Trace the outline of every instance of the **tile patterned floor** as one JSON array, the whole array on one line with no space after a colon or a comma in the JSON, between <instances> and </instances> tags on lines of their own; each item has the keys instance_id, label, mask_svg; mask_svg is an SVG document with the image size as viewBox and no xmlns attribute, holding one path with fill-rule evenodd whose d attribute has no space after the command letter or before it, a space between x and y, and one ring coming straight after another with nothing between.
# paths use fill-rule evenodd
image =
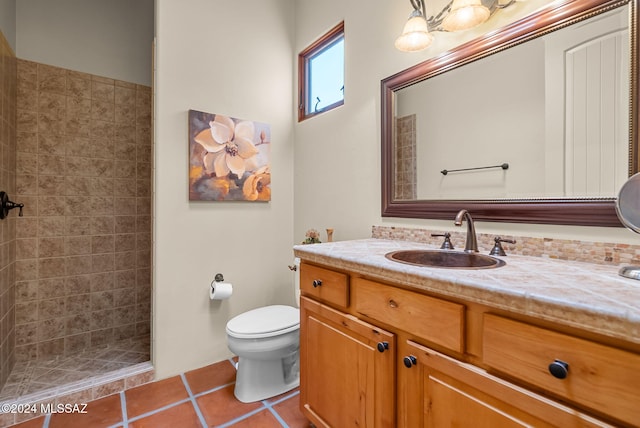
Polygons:
<instances>
[{"instance_id":1,"label":"tile patterned floor","mask_svg":"<svg viewBox=\"0 0 640 428\"><path fill-rule=\"evenodd\" d=\"M302 415L299 409L299 391L295 390L273 398L254 403L243 403L237 400L233 394L235 378L235 369L233 360L227 360L170 378L150 383L88 403L85 413L51 413L13 426L23 428L100 428L104 427L119 428L167 427L176 428L206 427L263 428L295 428L310 427L309 423Z\"/></svg>"},{"instance_id":2,"label":"tile patterned floor","mask_svg":"<svg viewBox=\"0 0 640 428\"><path fill-rule=\"evenodd\" d=\"M60 356L34 361L16 363L0 393L0 401L13 399L60 386L64 384L81 381L150 360L150 340L149 336L133 338L94 348L69 356Z\"/></svg>"}]
</instances>

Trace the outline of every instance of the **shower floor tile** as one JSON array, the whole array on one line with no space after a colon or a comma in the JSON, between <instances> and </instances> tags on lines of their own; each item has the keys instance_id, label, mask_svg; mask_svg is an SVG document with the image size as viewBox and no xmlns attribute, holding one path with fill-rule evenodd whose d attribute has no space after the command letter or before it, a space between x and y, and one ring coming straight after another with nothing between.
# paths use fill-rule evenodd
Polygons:
<instances>
[{"instance_id":1,"label":"shower floor tile","mask_svg":"<svg viewBox=\"0 0 640 428\"><path fill-rule=\"evenodd\" d=\"M90 379L95 376L104 374L150 360L150 343L149 336L144 336L125 340L95 348L92 348L70 356L58 356L47 359L16 363L10 375L0 393L0 401L15 399L22 396L35 393L66 384Z\"/></svg>"}]
</instances>

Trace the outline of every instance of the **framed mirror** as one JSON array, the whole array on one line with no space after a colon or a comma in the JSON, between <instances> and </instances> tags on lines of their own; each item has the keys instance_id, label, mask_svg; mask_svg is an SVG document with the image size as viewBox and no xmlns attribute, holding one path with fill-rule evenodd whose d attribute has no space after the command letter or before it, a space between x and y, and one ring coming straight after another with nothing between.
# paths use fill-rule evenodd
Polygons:
<instances>
[{"instance_id":1,"label":"framed mirror","mask_svg":"<svg viewBox=\"0 0 640 428\"><path fill-rule=\"evenodd\" d=\"M616 195L627 178L638 172L638 85L637 0L567 0L554 3L532 15L389 77L381 81L382 145L382 217L453 219L460 209L468 209L476 220L487 221L605 226L622 226L615 212Z\"/></svg>"}]
</instances>

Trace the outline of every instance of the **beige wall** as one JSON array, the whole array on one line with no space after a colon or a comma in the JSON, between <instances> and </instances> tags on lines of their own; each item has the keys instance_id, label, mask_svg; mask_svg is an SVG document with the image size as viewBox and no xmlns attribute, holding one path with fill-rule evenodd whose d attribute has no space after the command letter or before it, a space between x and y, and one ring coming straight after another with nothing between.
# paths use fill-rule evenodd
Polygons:
<instances>
[{"instance_id":1,"label":"beige wall","mask_svg":"<svg viewBox=\"0 0 640 428\"><path fill-rule=\"evenodd\" d=\"M400 91L396 97L397 115L416 114L417 153L417 199L521 198L545 196L545 192L554 196L565 196L552 193L554 189L545 189L545 180L531 180L544 172L545 151L544 138L545 125L544 102L544 39L536 39L484 59L450 71ZM498 168L477 173L441 174L440 170L497 165L507 161L511 168L506 172ZM481 131L493 124L496 131L487 134ZM557 186L562 190L564 186L560 179Z\"/></svg>"},{"instance_id":2,"label":"beige wall","mask_svg":"<svg viewBox=\"0 0 640 428\"><path fill-rule=\"evenodd\" d=\"M16 21L15 26L16 53L19 58L46 64L148 86L151 84L151 53L154 30L153 23L154 0L13 0Z\"/></svg>"},{"instance_id":3,"label":"beige wall","mask_svg":"<svg viewBox=\"0 0 640 428\"><path fill-rule=\"evenodd\" d=\"M156 6L157 15L155 153L155 243L153 337L152 358L159 378L228 358L225 325L231 317L252 308L275 303L293 304L293 278L286 266L292 263L293 184L292 83L293 79L292 30L294 4L293 0L266 0L243 2L224 0L158 0ZM269 203L249 202L188 202L188 142L187 115L189 109L221 114L271 124L271 145L272 199ZM229 300L212 302L208 299L209 284L218 271L234 286L234 294Z\"/></svg>"},{"instance_id":4,"label":"beige wall","mask_svg":"<svg viewBox=\"0 0 640 428\"><path fill-rule=\"evenodd\" d=\"M15 21L16 13L16 0L0 0L0 29L9 47L15 52L16 50L16 25Z\"/></svg>"},{"instance_id":5,"label":"beige wall","mask_svg":"<svg viewBox=\"0 0 640 428\"><path fill-rule=\"evenodd\" d=\"M336 240L369 237L373 224L414 226L446 230L453 229L453 220L445 221L381 218L380 211L380 80L405 69L484 31L496 23L495 18L480 27L460 36L453 34L438 34L433 46L424 51L416 53L401 53L392 46L412 8L407 1L372 0L364 7L359 2L336 0L319 1L311 0L296 0L296 36L295 53L299 52L314 40L341 20L345 20L345 103L342 107L295 125L295 238L301 238L309 227L320 229L334 227ZM500 223L478 223L477 228L480 232L590 240L612 240L632 243L638 241L638 236L622 228L571 227L548 225L524 225ZM519 9L504 10L503 18L513 21L519 13L527 13L549 1L517 2Z\"/></svg>"}]
</instances>

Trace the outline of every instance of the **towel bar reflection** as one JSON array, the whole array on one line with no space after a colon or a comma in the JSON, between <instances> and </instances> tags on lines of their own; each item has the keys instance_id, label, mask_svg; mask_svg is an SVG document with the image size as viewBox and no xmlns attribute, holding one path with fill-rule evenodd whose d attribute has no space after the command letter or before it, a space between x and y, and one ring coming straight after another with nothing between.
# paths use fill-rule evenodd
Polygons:
<instances>
[{"instance_id":1,"label":"towel bar reflection","mask_svg":"<svg viewBox=\"0 0 640 428\"><path fill-rule=\"evenodd\" d=\"M451 172L457 172L466 171L477 170L495 168L500 168L504 170L505 170L509 169L509 165L508 163L504 163L500 165L487 166L483 167L466 168L449 170L445 169L440 171L442 175L446 175Z\"/></svg>"}]
</instances>

